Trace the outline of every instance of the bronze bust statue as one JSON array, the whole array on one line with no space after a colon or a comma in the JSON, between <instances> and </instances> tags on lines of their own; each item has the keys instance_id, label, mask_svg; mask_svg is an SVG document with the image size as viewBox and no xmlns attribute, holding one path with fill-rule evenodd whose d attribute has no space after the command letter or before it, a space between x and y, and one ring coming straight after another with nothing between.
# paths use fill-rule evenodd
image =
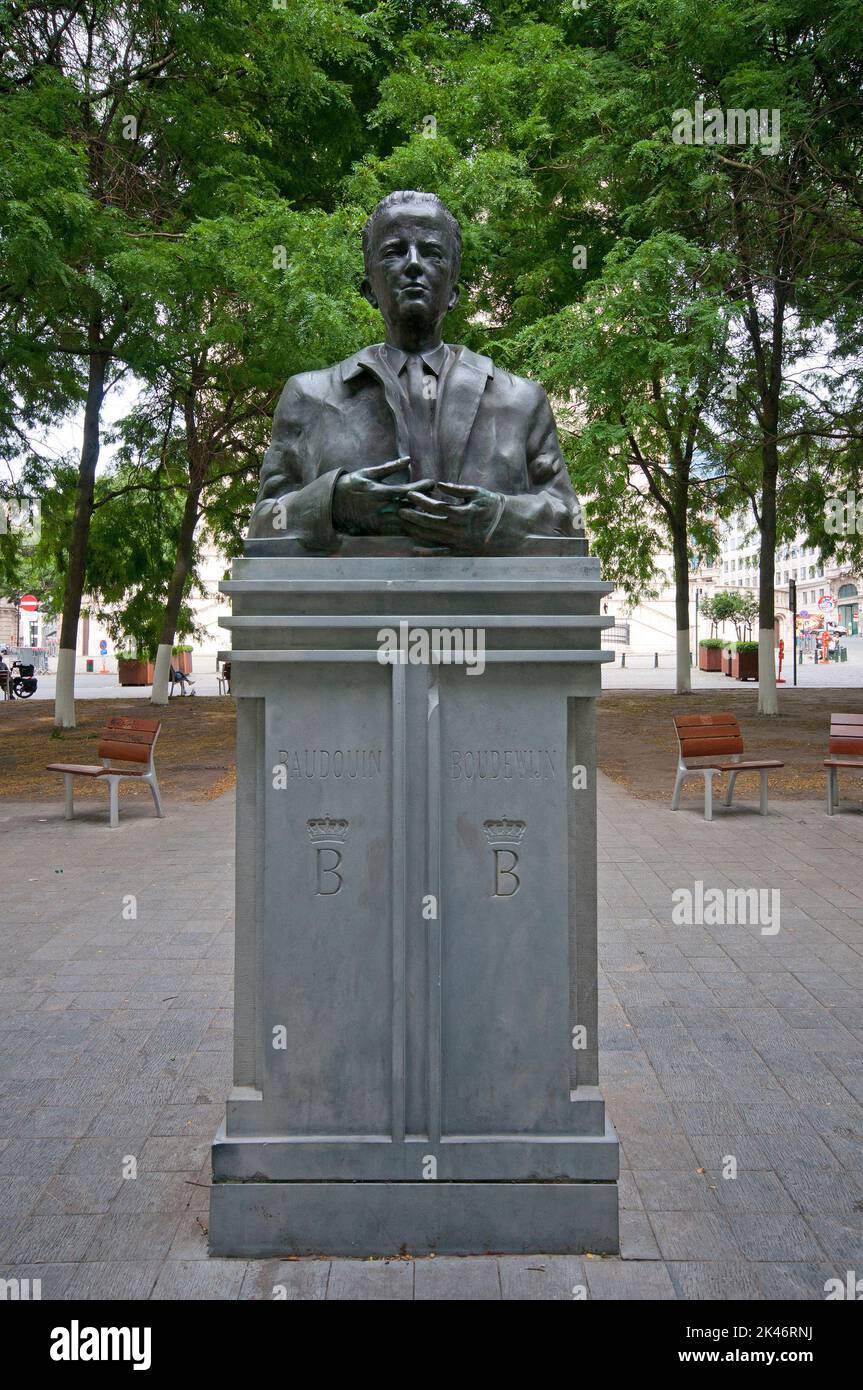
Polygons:
<instances>
[{"instance_id":1,"label":"bronze bust statue","mask_svg":"<svg viewBox=\"0 0 863 1390\"><path fill-rule=\"evenodd\" d=\"M350 550L353 538L368 538L361 547L365 554L456 554L583 553L581 511L568 477L548 399L540 384L495 367L489 358L442 341L441 328L446 313L457 301L462 238L457 220L434 194L397 190L379 202L364 228L365 298L383 314L387 337L332 367L296 375L286 383L275 414L271 444L265 456L245 553L334 553Z\"/></svg>"}]
</instances>

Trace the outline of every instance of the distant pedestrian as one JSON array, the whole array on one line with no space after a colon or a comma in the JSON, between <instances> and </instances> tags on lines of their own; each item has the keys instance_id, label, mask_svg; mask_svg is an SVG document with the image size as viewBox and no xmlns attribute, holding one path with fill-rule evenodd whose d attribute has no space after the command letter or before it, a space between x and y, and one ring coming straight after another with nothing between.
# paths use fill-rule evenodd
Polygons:
<instances>
[{"instance_id":1,"label":"distant pedestrian","mask_svg":"<svg viewBox=\"0 0 863 1390\"><path fill-rule=\"evenodd\" d=\"M11 671L9 667L6 663L5 658L8 654L8 648L4 647L0 649L0 688L10 700L15 698L13 690Z\"/></svg>"}]
</instances>

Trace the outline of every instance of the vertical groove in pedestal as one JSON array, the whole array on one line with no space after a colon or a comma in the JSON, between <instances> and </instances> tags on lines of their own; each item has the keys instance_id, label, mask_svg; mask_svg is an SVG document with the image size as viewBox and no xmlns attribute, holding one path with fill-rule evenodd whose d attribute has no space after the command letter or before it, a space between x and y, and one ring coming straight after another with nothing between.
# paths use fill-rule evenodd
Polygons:
<instances>
[{"instance_id":1,"label":"vertical groove in pedestal","mask_svg":"<svg viewBox=\"0 0 863 1390\"><path fill-rule=\"evenodd\" d=\"M393 979L392 1002L392 1089L391 1112L392 1137L394 1142L404 1142L405 1132L406 966L406 910L407 872L406 857L407 775L406 718L406 668L397 662L392 665L392 895L392 961Z\"/></svg>"},{"instance_id":2,"label":"vertical groove in pedestal","mask_svg":"<svg viewBox=\"0 0 863 1390\"><path fill-rule=\"evenodd\" d=\"M567 701L568 859L570 930L570 949L573 966L570 973L570 1024L583 1026L587 1033L587 1046L570 1052L570 1074L573 1091L577 1086L597 1086L598 1080L597 905L597 821L595 752L596 738L594 701L570 697ZM572 788L573 770L577 765L586 769L586 787Z\"/></svg>"},{"instance_id":3,"label":"vertical groove in pedestal","mask_svg":"<svg viewBox=\"0 0 863 1390\"><path fill-rule=\"evenodd\" d=\"M429 667L428 713L427 722L427 843L426 892L434 898L434 915L427 923L428 961L428 1027L427 1050L428 1082L428 1129L430 1142L440 1142L442 1128L442 1042L441 1031L442 921L442 888L440 858L441 831L440 723L439 679L433 667Z\"/></svg>"},{"instance_id":4,"label":"vertical groove in pedestal","mask_svg":"<svg viewBox=\"0 0 863 1390\"><path fill-rule=\"evenodd\" d=\"M235 894L235 1013L233 1078L235 1086L260 1086L262 1077L260 1032L262 931L264 912L261 898L264 884L263 857L265 801L263 791L263 700L249 696L237 698L237 764L240 769L254 769L253 773L237 781L236 824L237 868Z\"/></svg>"},{"instance_id":5,"label":"vertical groove in pedestal","mask_svg":"<svg viewBox=\"0 0 863 1390\"><path fill-rule=\"evenodd\" d=\"M257 697L254 701L256 790L256 814L254 820L254 882L255 957L254 961L256 994L254 1018L255 1058L255 1084L260 1090L264 1084L264 1045L263 1025L265 956L264 941L267 904L266 888L267 798L266 735L266 712L264 700Z\"/></svg>"}]
</instances>

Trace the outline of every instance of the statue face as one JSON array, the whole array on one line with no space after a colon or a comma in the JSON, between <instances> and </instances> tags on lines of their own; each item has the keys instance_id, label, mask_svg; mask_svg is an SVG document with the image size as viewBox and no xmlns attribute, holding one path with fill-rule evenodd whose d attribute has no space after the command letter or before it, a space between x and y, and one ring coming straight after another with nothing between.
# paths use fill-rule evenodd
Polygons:
<instances>
[{"instance_id":1,"label":"statue face","mask_svg":"<svg viewBox=\"0 0 863 1390\"><path fill-rule=\"evenodd\" d=\"M410 204L393 205L375 227L363 289L367 299L380 310L388 329L401 325L439 325L447 311L458 301L458 291L454 284L453 250L449 229L435 205Z\"/></svg>"}]
</instances>

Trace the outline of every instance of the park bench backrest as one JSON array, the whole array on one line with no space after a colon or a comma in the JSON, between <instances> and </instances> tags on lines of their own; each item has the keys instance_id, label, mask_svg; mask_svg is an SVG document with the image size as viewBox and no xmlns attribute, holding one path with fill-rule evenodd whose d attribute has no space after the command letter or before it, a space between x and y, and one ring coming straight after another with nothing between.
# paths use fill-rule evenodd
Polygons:
<instances>
[{"instance_id":1,"label":"park bench backrest","mask_svg":"<svg viewBox=\"0 0 863 1390\"><path fill-rule=\"evenodd\" d=\"M829 749L830 756L840 754L857 756L863 759L863 714L831 713Z\"/></svg>"},{"instance_id":2,"label":"park bench backrest","mask_svg":"<svg viewBox=\"0 0 863 1390\"><path fill-rule=\"evenodd\" d=\"M108 719L102 732L98 748L98 758L131 762L146 763L150 761L152 749L161 728L161 722L156 720L137 719L118 716L113 716Z\"/></svg>"},{"instance_id":3,"label":"park bench backrest","mask_svg":"<svg viewBox=\"0 0 863 1390\"><path fill-rule=\"evenodd\" d=\"M674 715L674 722L680 745L680 754L684 761L690 758L743 753L743 742L737 719L733 714L719 713L720 714Z\"/></svg>"}]
</instances>

